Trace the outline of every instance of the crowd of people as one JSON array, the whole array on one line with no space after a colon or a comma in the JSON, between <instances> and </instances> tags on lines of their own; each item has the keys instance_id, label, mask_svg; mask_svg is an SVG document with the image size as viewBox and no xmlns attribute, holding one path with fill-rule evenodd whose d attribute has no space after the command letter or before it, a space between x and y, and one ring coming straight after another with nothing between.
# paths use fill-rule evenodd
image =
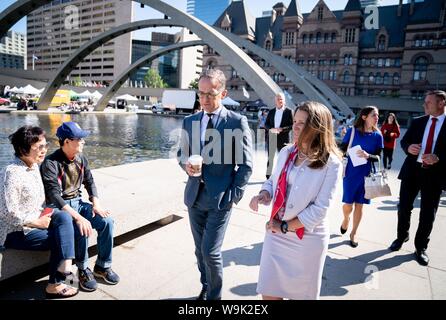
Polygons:
<instances>
[{"instance_id":1,"label":"crowd of people","mask_svg":"<svg viewBox=\"0 0 446 320\"><path fill-rule=\"evenodd\" d=\"M348 124L341 141L337 143L331 113L327 107L318 102L308 101L299 104L294 112L286 106L283 94L276 94L276 105L260 123L268 134L269 162L265 180L258 194L250 200L249 207L256 213L261 205L271 205L271 214L266 224L257 289L264 299L319 299L323 270L330 240L329 215L335 214L335 195L338 188L343 187L343 221L340 227L340 234L348 232L352 211L354 216L348 242L354 248L359 245L356 236L362 217L364 204L371 204L365 196L365 179L384 150L383 166L389 169L400 130L395 114L388 114L382 128L378 129L379 109L374 106L363 107L355 119L345 119ZM56 130L60 148L46 157L48 146L44 131L38 127L27 126L20 128L9 137L15 151L15 160L0 171L0 177L5 183L0 186L0 244L7 248L51 251L49 281L46 291L48 297L64 298L76 295L79 290L63 283L68 276L72 276L71 259L77 264L80 289L93 292L97 287L96 279L100 278L110 284L118 284L119 276L111 269L114 223L109 211L102 207L87 159L82 152L88 132L73 122L65 122ZM201 285L197 300L218 300L222 298L223 264L221 249L234 204L241 200L253 170L252 141L247 118L224 107L221 101L227 95L225 74L217 69L208 69L199 77L198 92L201 110L183 119L178 161L188 177L183 196L188 212ZM390 246L390 250L398 251L409 238L410 217L416 195L421 191L420 219L415 239L415 259L423 266L428 265L427 248L442 190L446 190L446 135L445 114L446 92L438 90L427 93L424 104L425 116L414 119L401 141L401 145L407 156L399 175L401 182L398 210L397 238ZM98 256L92 272L88 265L88 240L94 228L98 234ZM364 165L355 165L349 152L354 147L356 151L354 155L364 161ZM81 185L87 190L90 202L81 200ZM346 153L350 155L344 171L342 157ZM235 138L222 133L228 131L241 133ZM272 164L276 151L279 155L273 169ZM203 162L196 163L197 156ZM290 131L293 137L290 144Z\"/></svg>"}]
</instances>

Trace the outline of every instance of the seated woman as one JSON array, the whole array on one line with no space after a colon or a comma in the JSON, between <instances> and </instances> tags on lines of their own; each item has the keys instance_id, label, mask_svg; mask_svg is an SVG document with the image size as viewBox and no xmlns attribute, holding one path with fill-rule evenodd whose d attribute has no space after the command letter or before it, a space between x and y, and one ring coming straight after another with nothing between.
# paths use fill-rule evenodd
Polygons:
<instances>
[{"instance_id":1,"label":"seated woman","mask_svg":"<svg viewBox=\"0 0 446 320\"><path fill-rule=\"evenodd\" d=\"M263 299L274 300L285 298L296 299L319 299L324 263L328 249L329 237L329 220L327 214L333 202L336 188L341 180L342 173L341 156L335 142L331 114L327 107L317 102L307 101L298 106L294 115L293 124L294 144L284 147L280 152L274 173L263 185L259 194L251 199L250 209L258 211L258 204L267 205L273 201L271 217L266 226L266 232L262 251L257 292L263 295Z\"/></svg>"},{"instance_id":2,"label":"seated woman","mask_svg":"<svg viewBox=\"0 0 446 320\"><path fill-rule=\"evenodd\" d=\"M74 257L74 232L72 219L70 215L64 211L49 209L44 209L45 198L44 189L38 165L44 160L48 147L45 137L45 133L40 127L25 126L20 128L9 137L15 151L15 159L8 165L0 170L0 220L0 247L22 250L51 251L49 265L49 281L45 290L47 298L64 298L71 297L77 294L78 290L64 283L67 276L71 274L71 261Z\"/></svg>"}]
</instances>

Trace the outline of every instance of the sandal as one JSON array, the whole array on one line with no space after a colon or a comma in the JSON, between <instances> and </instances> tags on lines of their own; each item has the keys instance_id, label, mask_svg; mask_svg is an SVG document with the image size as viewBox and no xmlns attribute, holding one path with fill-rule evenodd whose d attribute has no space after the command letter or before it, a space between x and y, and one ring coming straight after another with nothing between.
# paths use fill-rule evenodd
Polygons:
<instances>
[{"instance_id":1,"label":"sandal","mask_svg":"<svg viewBox=\"0 0 446 320\"><path fill-rule=\"evenodd\" d=\"M63 289L57 292L53 293L47 292L45 289L45 294L47 299L52 299L69 298L74 296L78 294L79 290L70 286L65 286ZM70 291L73 291L71 294Z\"/></svg>"}]
</instances>

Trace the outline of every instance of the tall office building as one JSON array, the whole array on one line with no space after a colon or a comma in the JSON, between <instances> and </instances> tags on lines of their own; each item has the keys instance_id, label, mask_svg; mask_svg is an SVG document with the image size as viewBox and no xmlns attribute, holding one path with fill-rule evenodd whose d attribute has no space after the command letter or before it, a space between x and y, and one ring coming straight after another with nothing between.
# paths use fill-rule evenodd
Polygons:
<instances>
[{"instance_id":1,"label":"tall office building","mask_svg":"<svg viewBox=\"0 0 446 320\"><path fill-rule=\"evenodd\" d=\"M179 60L180 62L178 67L179 79L179 88L184 89L188 89L190 84L195 80L198 79L202 71L203 63L203 46L196 46L182 49L179 53ZM175 42L184 42L188 41L199 40L199 39L195 34L191 34L187 29L183 28L182 30L175 35Z\"/></svg>"},{"instance_id":2,"label":"tall office building","mask_svg":"<svg viewBox=\"0 0 446 320\"><path fill-rule=\"evenodd\" d=\"M9 31L6 36L1 39L0 44L0 68L6 68L25 69L26 51L26 35L13 31Z\"/></svg>"},{"instance_id":3,"label":"tall office building","mask_svg":"<svg viewBox=\"0 0 446 320\"><path fill-rule=\"evenodd\" d=\"M28 55L27 65L31 68L35 56L35 70L53 71L58 69L72 53L89 40L114 27L131 22L133 15L132 5L131 1L111 0L54 0L53 2L34 11L27 17ZM110 83L131 63L131 34L127 33L106 43L94 51L81 62L76 67L67 78L68 82L80 81L103 83Z\"/></svg>"},{"instance_id":4,"label":"tall office building","mask_svg":"<svg viewBox=\"0 0 446 320\"><path fill-rule=\"evenodd\" d=\"M177 50L165 54L154 60L149 64L140 68L130 76L130 80L134 83L139 84L144 81L144 78L150 68L155 69L169 86L174 88L178 86L178 67L179 51ZM144 56L163 47L170 45L174 43L175 35L166 33L152 32L152 41L138 40L132 40L132 64Z\"/></svg>"},{"instance_id":5,"label":"tall office building","mask_svg":"<svg viewBox=\"0 0 446 320\"><path fill-rule=\"evenodd\" d=\"M227 8L231 1L229 0L187 0L187 13L188 13L194 16L210 25L214 24L216 20L226 8Z\"/></svg>"}]
</instances>

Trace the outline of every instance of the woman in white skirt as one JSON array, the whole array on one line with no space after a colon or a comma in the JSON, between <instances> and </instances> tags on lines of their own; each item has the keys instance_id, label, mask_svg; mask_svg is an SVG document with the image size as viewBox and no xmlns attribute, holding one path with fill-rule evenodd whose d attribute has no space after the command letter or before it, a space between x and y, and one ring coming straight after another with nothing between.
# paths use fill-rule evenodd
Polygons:
<instances>
[{"instance_id":1,"label":"woman in white skirt","mask_svg":"<svg viewBox=\"0 0 446 320\"><path fill-rule=\"evenodd\" d=\"M298 106L294 115L293 133L295 143L282 149L279 155L276 167L271 177L263 185L259 194L251 199L250 208L257 212L259 204L268 205L272 202L271 218L266 225L266 233L262 251L257 292L262 294L264 300L293 299L319 299L323 268L329 243L329 223L327 215L342 177L341 153L337 148L333 132L332 117L328 108L318 102L308 101Z\"/></svg>"}]
</instances>

